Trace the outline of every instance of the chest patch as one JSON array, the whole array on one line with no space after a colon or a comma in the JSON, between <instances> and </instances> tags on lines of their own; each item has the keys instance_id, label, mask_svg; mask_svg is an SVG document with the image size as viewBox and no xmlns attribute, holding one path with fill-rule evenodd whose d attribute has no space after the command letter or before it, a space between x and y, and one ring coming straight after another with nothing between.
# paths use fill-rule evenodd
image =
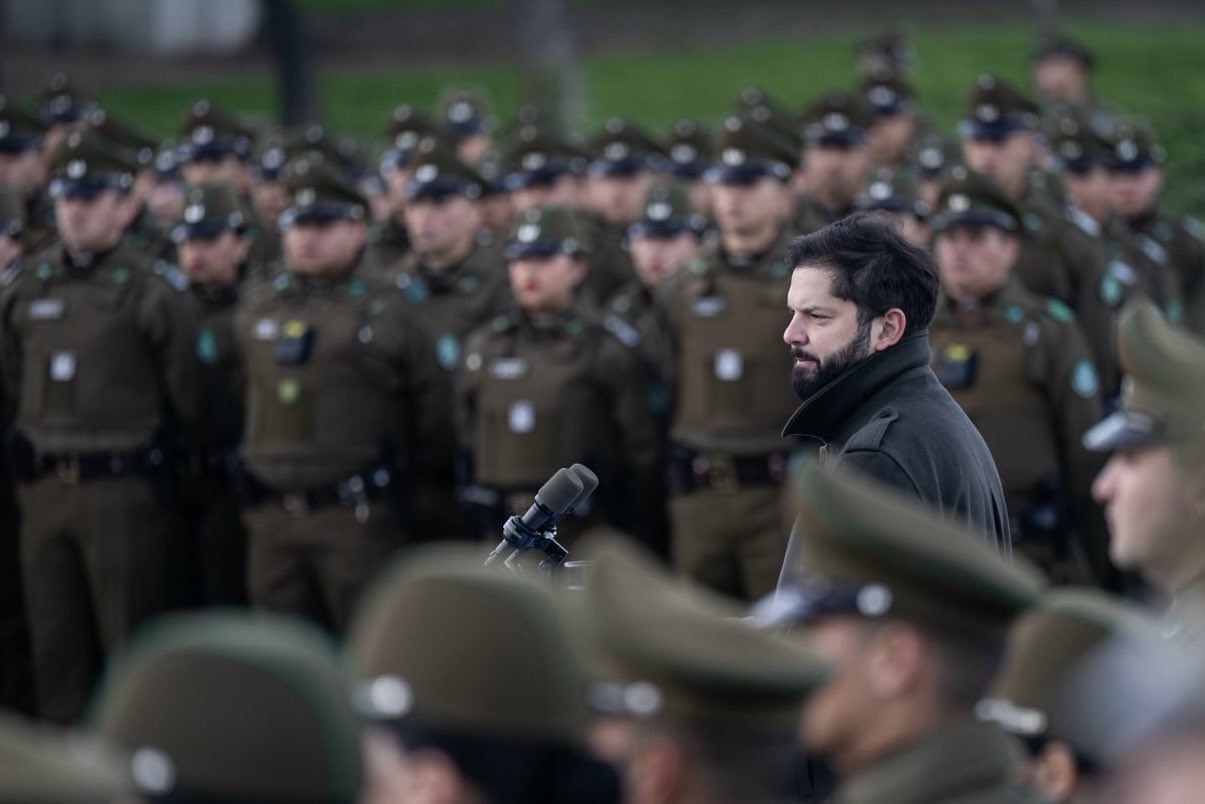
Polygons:
<instances>
[{"instance_id":1,"label":"chest patch","mask_svg":"<svg viewBox=\"0 0 1205 804\"><path fill-rule=\"evenodd\" d=\"M196 354L201 363L207 365L212 365L217 362L218 356L218 350L215 336L212 330L208 328L204 328L199 331L196 347Z\"/></svg>"},{"instance_id":2,"label":"chest patch","mask_svg":"<svg viewBox=\"0 0 1205 804\"><path fill-rule=\"evenodd\" d=\"M530 433L535 429L536 417L534 406L530 400L516 400L509 405L507 417L508 427L513 434L525 434Z\"/></svg>"},{"instance_id":3,"label":"chest patch","mask_svg":"<svg viewBox=\"0 0 1205 804\"><path fill-rule=\"evenodd\" d=\"M263 318L256 321L253 328L253 335L256 340L265 341L270 341L277 338L279 330L277 322L273 319L267 318Z\"/></svg>"},{"instance_id":4,"label":"chest patch","mask_svg":"<svg viewBox=\"0 0 1205 804\"><path fill-rule=\"evenodd\" d=\"M54 298L41 298L31 302L28 309L30 319L36 321L55 321L63 319L65 315L65 304L62 299Z\"/></svg>"},{"instance_id":5,"label":"chest patch","mask_svg":"<svg viewBox=\"0 0 1205 804\"><path fill-rule=\"evenodd\" d=\"M49 371L51 379L56 382L70 382L75 378L77 370L77 360L74 352L66 351L54 352L51 358Z\"/></svg>"},{"instance_id":6,"label":"chest patch","mask_svg":"<svg viewBox=\"0 0 1205 804\"><path fill-rule=\"evenodd\" d=\"M523 377L527 371L527 364L525 359L516 357L496 358L489 365L489 375L498 379L512 380Z\"/></svg>"},{"instance_id":7,"label":"chest patch","mask_svg":"<svg viewBox=\"0 0 1205 804\"><path fill-rule=\"evenodd\" d=\"M737 382L743 377L743 355L735 349L721 349L715 355L713 368L715 377L719 380L726 382Z\"/></svg>"}]
</instances>

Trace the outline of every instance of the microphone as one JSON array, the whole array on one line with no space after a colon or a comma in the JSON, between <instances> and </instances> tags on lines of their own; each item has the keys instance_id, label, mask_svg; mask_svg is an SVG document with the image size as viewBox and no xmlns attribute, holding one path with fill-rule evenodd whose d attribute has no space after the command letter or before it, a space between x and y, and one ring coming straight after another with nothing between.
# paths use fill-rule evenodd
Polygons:
<instances>
[{"instance_id":1,"label":"microphone","mask_svg":"<svg viewBox=\"0 0 1205 804\"><path fill-rule=\"evenodd\" d=\"M582 491L565 512L566 515L577 511L589 498L597 488L599 484L599 480L596 474L583 464L575 463L569 469L576 477L581 484Z\"/></svg>"},{"instance_id":2,"label":"microphone","mask_svg":"<svg viewBox=\"0 0 1205 804\"><path fill-rule=\"evenodd\" d=\"M535 546L541 538L541 531L550 527L583 496L583 483L575 473L562 467L536 493L534 502L521 517L512 516L503 525L503 539L486 560L486 566L491 565L509 545L517 551L529 549Z\"/></svg>"}]
</instances>

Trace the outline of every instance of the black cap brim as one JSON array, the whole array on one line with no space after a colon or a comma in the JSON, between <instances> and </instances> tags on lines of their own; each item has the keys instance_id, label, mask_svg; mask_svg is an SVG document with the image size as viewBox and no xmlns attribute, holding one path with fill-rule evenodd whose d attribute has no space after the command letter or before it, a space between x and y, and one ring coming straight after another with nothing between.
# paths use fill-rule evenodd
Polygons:
<instances>
[{"instance_id":1,"label":"black cap brim","mask_svg":"<svg viewBox=\"0 0 1205 804\"><path fill-rule=\"evenodd\" d=\"M281 229L296 225L324 225L340 221L365 221L365 209L359 205L345 204L316 204L305 206L294 206L287 209L281 214L278 223Z\"/></svg>"},{"instance_id":2,"label":"black cap brim","mask_svg":"<svg viewBox=\"0 0 1205 804\"><path fill-rule=\"evenodd\" d=\"M784 182L789 179L790 169L784 165L760 161L749 161L739 165L712 165L704 174L705 181L712 184L750 185L765 177L774 178Z\"/></svg>"},{"instance_id":3,"label":"black cap brim","mask_svg":"<svg viewBox=\"0 0 1205 804\"><path fill-rule=\"evenodd\" d=\"M977 120L964 120L959 123L958 129L960 137L965 140L999 143L1012 134L1018 132L1028 131L1031 129L1022 121L1011 118L1005 118L990 123Z\"/></svg>"},{"instance_id":4,"label":"black cap brim","mask_svg":"<svg viewBox=\"0 0 1205 804\"><path fill-rule=\"evenodd\" d=\"M511 242L504 249L504 258L509 261L532 258L537 259L549 259L558 255L563 254L574 256L581 254L581 248L573 241L542 241L538 240L529 243Z\"/></svg>"},{"instance_id":5,"label":"black cap brim","mask_svg":"<svg viewBox=\"0 0 1205 804\"><path fill-rule=\"evenodd\" d=\"M97 174L76 179L63 177L53 179L48 186L48 194L53 198L91 198L107 191L126 191L132 186L132 177L128 174Z\"/></svg>"},{"instance_id":6,"label":"black cap brim","mask_svg":"<svg viewBox=\"0 0 1205 804\"><path fill-rule=\"evenodd\" d=\"M840 132L832 131L805 133L805 145L812 147L826 147L844 149L851 149L865 145L867 138L866 132L860 129L848 129Z\"/></svg>"},{"instance_id":7,"label":"black cap brim","mask_svg":"<svg viewBox=\"0 0 1205 804\"><path fill-rule=\"evenodd\" d=\"M673 218L663 221L640 220L633 223L628 227L627 233L629 238L663 239L672 239L683 233L697 234L697 230L687 218Z\"/></svg>"},{"instance_id":8,"label":"black cap brim","mask_svg":"<svg viewBox=\"0 0 1205 804\"><path fill-rule=\"evenodd\" d=\"M629 177L634 176L649 168L649 164L646 159L639 157L630 157L618 160L600 159L591 162L588 168L588 175L599 177Z\"/></svg>"},{"instance_id":9,"label":"black cap brim","mask_svg":"<svg viewBox=\"0 0 1205 804\"><path fill-rule=\"evenodd\" d=\"M412 181L407 183L404 192L406 198L412 200L419 200L426 199L438 201L454 197L461 197L471 200L479 199L483 191L481 185L474 183L452 178L438 178L432 181Z\"/></svg>"},{"instance_id":10,"label":"black cap brim","mask_svg":"<svg viewBox=\"0 0 1205 804\"><path fill-rule=\"evenodd\" d=\"M231 155L241 159L245 159L249 154L249 148L244 144L231 140L214 140L208 143L202 144L188 142L177 146L177 158L182 163L211 159L221 159Z\"/></svg>"},{"instance_id":11,"label":"black cap brim","mask_svg":"<svg viewBox=\"0 0 1205 804\"><path fill-rule=\"evenodd\" d=\"M851 615L867 617L882 617L892 608L892 596L890 590L881 584L833 584L823 580L819 581L805 577L783 582L778 589L755 604L750 611L749 619L754 626L767 630L775 630L812 622L819 618L837 615Z\"/></svg>"},{"instance_id":12,"label":"black cap brim","mask_svg":"<svg viewBox=\"0 0 1205 804\"><path fill-rule=\"evenodd\" d=\"M1119 410L1111 414L1088 430L1082 437L1083 446L1090 451L1103 452L1134 448L1162 442L1166 440L1163 429L1155 418L1147 414L1136 411Z\"/></svg>"},{"instance_id":13,"label":"black cap brim","mask_svg":"<svg viewBox=\"0 0 1205 804\"><path fill-rule=\"evenodd\" d=\"M0 153L13 154L20 154L37 148L40 143L40 138L33 135L28 136L11 134L0 140Z\"/></svg>"},{"instance_id":14,"label":"black cap brim","mask_svg":"<svg viewBox=\"0 0 1205 804\"><path fill-rule=\"evenodd\" d=\"M974 227L992 227L1008 233L1016 233L1019 227L1016 219L1007 213L998 210L980 209L971 209L964 212L944 211L933 216L931 226L934 232L942 232L959 226Z\"/></svg>"}]
</instances>

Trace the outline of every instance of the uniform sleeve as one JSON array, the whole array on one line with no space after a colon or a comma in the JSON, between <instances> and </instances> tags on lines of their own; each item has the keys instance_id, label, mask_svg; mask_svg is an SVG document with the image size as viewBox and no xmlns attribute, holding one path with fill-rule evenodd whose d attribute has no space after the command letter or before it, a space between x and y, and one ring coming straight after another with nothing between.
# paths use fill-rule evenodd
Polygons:
<instances>
[{"instance_id":1,"label":"uniform sleeve","mask_svg":"<svg viewBox=\"0 0 1205 804\"><path fill-rule=\"evenodd\" d=\"M149 346L158 369L163 390L175 422L185 435L190 434L197 420L201 402L199 363L196 354L199 314L195 299L185 290L178 290L157 276L148 275L143 290L138 317L140 326Z\"/></svg>"},{"instance_id":2,"label":"uniform sleeve","mask_svg":"<svg viewBox=\"0 0 1205 804\"><path fill-rule=\"evenodd\" d=\"M454 375L453 402L453 423L458 451L465 456L471 454L474 440L475 414L479 380L484 363L484 356L482 350L484 338L480 331L471 334L466 338L463 359Z\"/></svg>"},{"instance_id":3,"label":"uniform sleeve","mask_svg":"<svg viewBox=\"0 0 1205 804\"><path fill-rule=\"evenodd\" d=\"M9 426L15 416L19 393L22 362L19 335L16 326L15 316L18 303L18 292L15 284L0 287L0 431Z\"/></svg>"},{"instance_id":4,"label":"uniform sleeve","mask_svg":"<svg viewBox=\"0 0 1205 804\"><path fill-rule=\"evenodd\" d=\"M664 500L663 456L655 416L649 405L649 377L643 363L635 352L609 334L601 337L598 352L599 374L606 388L622 448L622 460L627 471L622 474L629 479L628 493L633 504L633 534L647 544L655 544L665 536L654 531L664 524L663 510Z\"/></svg>"},{"instance_id":5,"label":"uniform sleeve","mask_svg":"<svg viewBox=\"0 0 1205 804\"><path fill-rule=\"evenodd\" d=\"M448 403L451 393L452 382L447 372L438 366L435 347L429 335L411 312L400 309L396 314L405 316L404 385L412 414L406 428L413 456L421 469L431 472L434 477L451 476L454 448L451 407Z\"/></svg>"},{"instance_id":6,"label":"uniform sleeve","mask_svg":"<svg viewBox=\"0 0 1205 804\"><path fill-rule=\"evenodd\" d=\"M1107 533L1101 508L1092 498L1090 491L1093 480L1103 466L1104 454L1089 451L1082 444L1082 435L1100 420L1103 410L1100 381L1093 369L1092 355L1076 321L1063 323L1051 321L1042 336L1049 354L1044 385L1050 395L1049 403L1055 420L1059 442L1059 455L1068 505L1073 519L1073 525L1089 560L1100 580L1107 567Z\"/></svg>"}]
</instances>

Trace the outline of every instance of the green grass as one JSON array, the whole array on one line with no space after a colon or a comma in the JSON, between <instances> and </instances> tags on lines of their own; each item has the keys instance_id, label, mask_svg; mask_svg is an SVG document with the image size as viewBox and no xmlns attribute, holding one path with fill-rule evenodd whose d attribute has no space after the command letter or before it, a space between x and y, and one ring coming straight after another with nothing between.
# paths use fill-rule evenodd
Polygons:
<instances>
[{"instance_id":1,"label":"green grass","mask_svg":"<svg viewBox=\"0 0 1205 804\"><path fill-rule=\"evenodd\" d=\"M811 41L783 40L595 58L585 64L589 106L585 131L612 114L623 114L661 130L681 115L715 120L722 116L739 89L756 83L796 108L823 89L852 84L852 44L860 33ZM1205 85L1205 24L1170 27L1081 26L1073 32L1099 53L1098 95L1110 108L1150 119L1170 152L1170 201L1177 207L1205 216ZM320 78L324 110L331 127L376 139L391 107L404 100L428 107L447 84L474 84L486 88L503 119L518 105L520 92L515 66L504 63L453 67L350 72L329 71ZM914 31L918 58L914 79L927 113L948 131L960 114L963 96L977 73L990 70L1024 84L1031 34L1026 27L927 27ZM116 89L100 93L103 104L160 135L170 134L187 103L203 96L266 122L274 115L275 105L271 76L250 76L245 79ZM367 6L377 0L355 0Z\"/></svg>"}]
</instances>

